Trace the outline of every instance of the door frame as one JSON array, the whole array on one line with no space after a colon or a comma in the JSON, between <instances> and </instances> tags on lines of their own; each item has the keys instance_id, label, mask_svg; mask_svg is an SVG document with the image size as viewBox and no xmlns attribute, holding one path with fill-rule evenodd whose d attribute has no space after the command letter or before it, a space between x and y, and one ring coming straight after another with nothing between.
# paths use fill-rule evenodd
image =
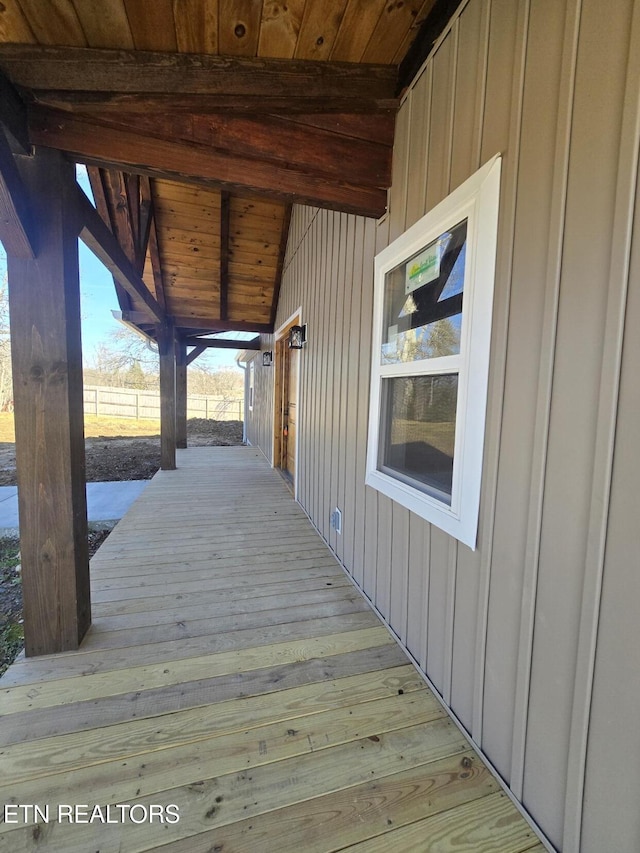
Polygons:
<instances>
[{"instance_id":1,"label":"door frame","mask_svg":"<svg viewBox=\"0 0 640 853\"><path fill-rule=\"evenodd\" d=\"M276 453L280 445L282 430L283 414L278 392L280 370L281 366L277 343L287 336L291 327L295 325L302 325L302 308L300 307L274 332L274 400L273 425L272 467L281 469L281 465L276 465L276 461L281 458L281 454ZM294 454L294 463L295 469L293 479L294 498L298 500L299 449L300 427L300 383L301 370L299 361L296 380L297 420Z\"/></svg>"}]
</instances>

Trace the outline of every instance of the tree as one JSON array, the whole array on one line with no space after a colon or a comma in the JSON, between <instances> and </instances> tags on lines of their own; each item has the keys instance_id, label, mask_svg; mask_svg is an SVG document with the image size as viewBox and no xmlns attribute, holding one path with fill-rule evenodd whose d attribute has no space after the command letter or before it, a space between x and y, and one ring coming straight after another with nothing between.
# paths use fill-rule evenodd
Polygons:
<instances>
[{"instance_id":1,"label":"tree","mask_svg":"<svg viewBox=\"0 0 640 853\"><path fill-rule=\"evenodd\" d=\"M100 344L95 348L92 361L85 370L85 380L87 384L106 385L117 387L130 387L144 389L158 388L158 355L144 339L127 328L123 327L112 332L109 341Z\"/></svg>"},{"instance_id":2,"label":"tree","mask_svg":"<svg viewBox=\"0 0 640 853\"><path fill-rule=\"evenodd\" d=\"M134 361L129 368L124 376L124 386L128 388L144 390L148 388L148 380L141 366L139 361Z\"/></svg>"}]
</instances>

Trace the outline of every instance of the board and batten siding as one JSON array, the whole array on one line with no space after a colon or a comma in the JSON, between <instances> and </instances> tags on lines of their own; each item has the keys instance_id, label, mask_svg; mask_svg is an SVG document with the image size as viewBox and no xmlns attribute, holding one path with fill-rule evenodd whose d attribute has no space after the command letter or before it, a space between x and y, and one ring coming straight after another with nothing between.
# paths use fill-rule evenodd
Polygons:
<instances>
[{"instance_id":1,"label":"board and batten siding","mask_svg":"<svg viewBox=\"0 0 640 853\"><path fill-rule=\"evenodd\" d=\"M325 210L294 208L276 326L301 307L309 341L301 355L298 498L323 537L556 848L574 853L636 853L640 848L640 725L640 617L640 530L636 493L640 479L640 219L636 193L640 124L640 1L619 0L605 7L597 0L468 0L405 95L398 117L388 214L379 223ZM369 392L374 256L498 151L503 157L493 334L478 543L474 552L364 484ZM257 405L273 405L271 368L256 367ZM273 412L269 408L250 439L271 456ZM336 505L343 511L343 534L330 530L330 513Z\"/></svg>"},{"instance_id":2,"label":"board and batten siding","mask_svg":"<svg viewBox=\"0 0 640 853\"><path fill-rule=\"evenodd\" d=\"M268 461L273 463L273 427L274 405L274 385L272 377L273 368L262 368L262 356L261 351L253 354L247 359L245 367L245 396L244 400L245 436L248 443L262 450ZM249 365L252 361L254 365L254 404L252 410L249 409ZM268 351L274 349L273 336L267 335L261 335L261 350Z\"/></svg>"}]
</instances>

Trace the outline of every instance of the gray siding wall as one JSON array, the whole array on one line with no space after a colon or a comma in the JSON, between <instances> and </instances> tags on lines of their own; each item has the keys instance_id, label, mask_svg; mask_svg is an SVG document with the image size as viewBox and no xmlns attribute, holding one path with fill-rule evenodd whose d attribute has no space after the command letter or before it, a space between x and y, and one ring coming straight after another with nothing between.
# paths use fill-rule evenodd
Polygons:
<instances>
[{"instance_id":1,"label":"gray siding wall","mask_svg":"<svg viewBox=\"0 0 640 853\"><path fill-rule=\"evenodd\" d=\"M297 207L292 220L278 323L301 306L310 337L301 359L299 499L322 535L552 842L565 851L635 853L640 849L640 725L640 617L640 529L636 493L640 479L640 236L635 218L640 108L640 2L617 0L604 8L600 0L470 0L408 93L398 116L388 216L379 223L321 210ZM364 485L374 255L498 151L504 155L490 382L478 548L472 551ZM343 509L343 535L329 530L329 514L335 505ZM261 434L267 456L271 440L266 421Z\"/></svg>"},{"instance_id":2,"label":"gray siding wall","mask_svg":"<svg viewBox=\"0 0 640 853\"><path fill-rule=\"evenodd\" d=\"M247 361L245 375L245 432L248 443L261 449L269 462L273 462L273 436L274 396L273 367L262 367L262 355L260 351ZM249 365L252 361L254 365L254 401L253 410L249 411ZM273 346L272 337L263 335L261 339L262 350L267 351L272 350Z\"/></svg>"}]
</instances>

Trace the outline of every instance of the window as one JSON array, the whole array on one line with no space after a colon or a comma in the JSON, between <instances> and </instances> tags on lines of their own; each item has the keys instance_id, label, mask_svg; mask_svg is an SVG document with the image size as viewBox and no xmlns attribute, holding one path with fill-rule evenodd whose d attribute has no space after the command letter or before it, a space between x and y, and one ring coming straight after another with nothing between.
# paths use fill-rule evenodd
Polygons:
<instances>
[{"instance_id":1,"label":"window","mask_svg":"<svg viewBox=\"0 0 640 853\"><path fill-rule=\"evenodd\" d=\"M501 161L498 155L376 257L371 401L366 483L474 548L476 543L487 391Z\"/></svg>"}]
</instances>

